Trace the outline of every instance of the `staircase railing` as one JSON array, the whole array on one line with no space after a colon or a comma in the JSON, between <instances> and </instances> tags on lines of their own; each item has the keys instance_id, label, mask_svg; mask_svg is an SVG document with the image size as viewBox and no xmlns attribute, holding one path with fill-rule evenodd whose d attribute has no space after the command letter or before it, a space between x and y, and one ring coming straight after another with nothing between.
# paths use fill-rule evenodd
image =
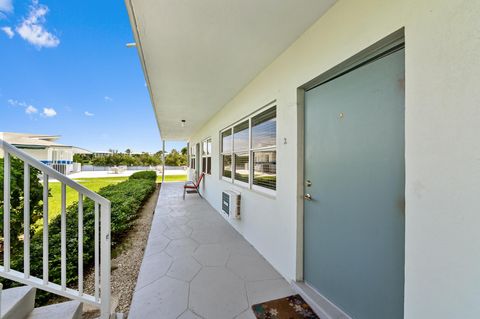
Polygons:
<instances>
[{"instance_id":1,"label":"staircase railing","mask_svg":"<svg viewBox=\"0 0 480 319\"><path fill-rule=\"evenodd\" d=\"M0 265L0 276L24 284L62 296L87 303L100 308L101 314L101 319L111 318L111 285L110 281L111 261L111 202L95 193L15 147L0 139L0 148L3 152L4 162L4 202L3 265ZM23 272L11 269L10 222L11 207L10 203L11 193L11 155L24 162L24 266ZM43 273L41 278L30 275L30 170L31 166L40 171L43 177ZM61 281L60 285L49 280L49 249L48 242L49 234L48 219L49 209L48 205L49 187L49 182L52 178L61 183ZM66 186L78 192L78 289L67 288L67 278L66 197ZM83 244L83 214L83 202L86 197L94 202L95 211L94 230L94 279L95 283L94 296L84 293Z\"/></svg>"}]
</instances>

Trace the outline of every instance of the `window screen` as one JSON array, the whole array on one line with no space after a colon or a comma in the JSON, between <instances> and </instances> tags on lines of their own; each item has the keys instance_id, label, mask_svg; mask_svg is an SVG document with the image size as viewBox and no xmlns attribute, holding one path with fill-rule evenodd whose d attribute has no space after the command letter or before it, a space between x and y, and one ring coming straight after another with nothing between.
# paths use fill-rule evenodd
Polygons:
<instances>
[{"instance_id":1,"label":"window screen","mask_svg":"<svg viewBox=\"0 0 480 319\"><path fill-rule=\"evenodd\" d=\"M244 153L246 154L235 154L235 180L236 180L247 183L249 182L249 157L248 153Z\"/></svg>"},{"instance_id":2,"label":"window screen","mask_svg":"<svg viewBox=\"0 0 480 319\"><path fill-rule=\"evenodd\" d=\"M232 156L230 155L222 155L222 176L229 178L233 177L232 176Z\"/></svg>"},{"instance_id":3,"label":"window screen","mask_svg":"<svg viewBox=\"0 0 480 319\"><path fill-rule=\"evenodd\" d=\"M267 188L272 190L276 190L276 151L257 151L253 153L253 173L254 175L253 180L253 184L259 186Z\"/></svg>"}]
</instances>

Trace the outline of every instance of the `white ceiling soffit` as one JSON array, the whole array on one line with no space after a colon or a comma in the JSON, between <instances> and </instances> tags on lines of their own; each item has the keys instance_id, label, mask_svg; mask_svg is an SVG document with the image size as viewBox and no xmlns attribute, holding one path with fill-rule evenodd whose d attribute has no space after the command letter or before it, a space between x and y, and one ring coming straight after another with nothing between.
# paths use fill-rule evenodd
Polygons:
<instances>
[{"instance_id":1,"label":"white ceiling soffit","mask_svg":"<svg viewBox=\"0 0 480 319\"><path fill-rule=\"evenodd\" d=\"M185 140L199 129L261 71L266 67L287 48L333 4L336 0L126 0L131 22L148 84L162 138L168 140ZM186 126L182 127L181 120L186 120Z\"/></svg>"}]
</instances>

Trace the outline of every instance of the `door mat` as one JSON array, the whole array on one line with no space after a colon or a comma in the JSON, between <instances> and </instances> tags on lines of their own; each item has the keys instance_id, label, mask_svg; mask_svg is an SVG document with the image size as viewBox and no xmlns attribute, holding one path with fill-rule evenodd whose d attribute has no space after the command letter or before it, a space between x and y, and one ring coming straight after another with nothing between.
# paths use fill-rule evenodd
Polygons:
<instances>
[{"instance_id":1,"label":"door mat","mask_svg":"<svg viewBox=\"0 0 480 319\"><path fill-rule=\"evenodd\" d=\"M313 311L299 294L287 297L266 302L258 304L252 306L252 309L257 319L320 319Z\"/></svg>"}]
</instances>

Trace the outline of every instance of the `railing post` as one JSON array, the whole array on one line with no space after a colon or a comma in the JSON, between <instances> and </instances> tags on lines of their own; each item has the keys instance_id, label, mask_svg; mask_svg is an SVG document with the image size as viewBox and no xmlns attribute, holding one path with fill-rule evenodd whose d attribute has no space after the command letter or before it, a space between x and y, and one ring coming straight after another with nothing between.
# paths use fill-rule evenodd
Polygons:
<instances>
[{"instance_id":1,"label":"railing post","mask_svg":"<svg viewBox=\"0 0 480 319\"><path fill-rule=\"evenodd\" d=\"M4 268L6 272L10 271L10 218L10 193L11 183L10 178L11 174L10 169L10 155L6 150L4 153L4 225L3 229L4 245L3 250L4 248Z\"/></svg>"},{"instance_id":2,"label":"railing post","mask_svg":"<svg viewBox=\"0 0 480 319\"><path fill-rule=\"evenodd\" d=\"M27 279L30 277L30 169L29 165L26 161L24 164L24 274Z\"/></svg>"},{"instance_id":3,"label":"railing post","mask_svg":"<svg viewBox=\"0 0 480 319\"><path fill-rule=\"evenodd\" d=\"M49 179L48 175L44 171L43 176L43 281L44 285L47 285L49 281L49 241L48 243L49 238L48 234L49 228L48 218L49 214L48 195L49 197Z\"/></svg>"},{"instance_id":4,"label":"railing post","mask_svg":"<svg viewBox=\"0 0 480 319\"><path fill-rule=\"evenodd\" d=\"M101 204L101 248L101 315L101 319L109 319L111 314L111 285L110 281L111 269L111 205L109 201Z\"/></svg>"},{"instance_id":5,"label":"railing post","mask_svg":"<svg viewBox=\"0 0 480 319\"><path fill-rule=\"evenodd\" d=\"M67 282L66 273L67 262L66 243L67 239L66 238L66 226L67 228L66 219L66 184L61 183L61 284L62 290L66 290L66 280Z\"/></svg>"},{"instance_id":6,"label":"railing post","mask_svg":"<svg viewBox=\"0 0 480 319\"><path fill-rule=\"evenodd\" d=\"M78 203L78 285L79 295L82 296L83 294L84 284L83 279L84 281L83 274L83 222L84 224L83 217L83 194L79 192Z\"/></svg>"}]
</instances>

